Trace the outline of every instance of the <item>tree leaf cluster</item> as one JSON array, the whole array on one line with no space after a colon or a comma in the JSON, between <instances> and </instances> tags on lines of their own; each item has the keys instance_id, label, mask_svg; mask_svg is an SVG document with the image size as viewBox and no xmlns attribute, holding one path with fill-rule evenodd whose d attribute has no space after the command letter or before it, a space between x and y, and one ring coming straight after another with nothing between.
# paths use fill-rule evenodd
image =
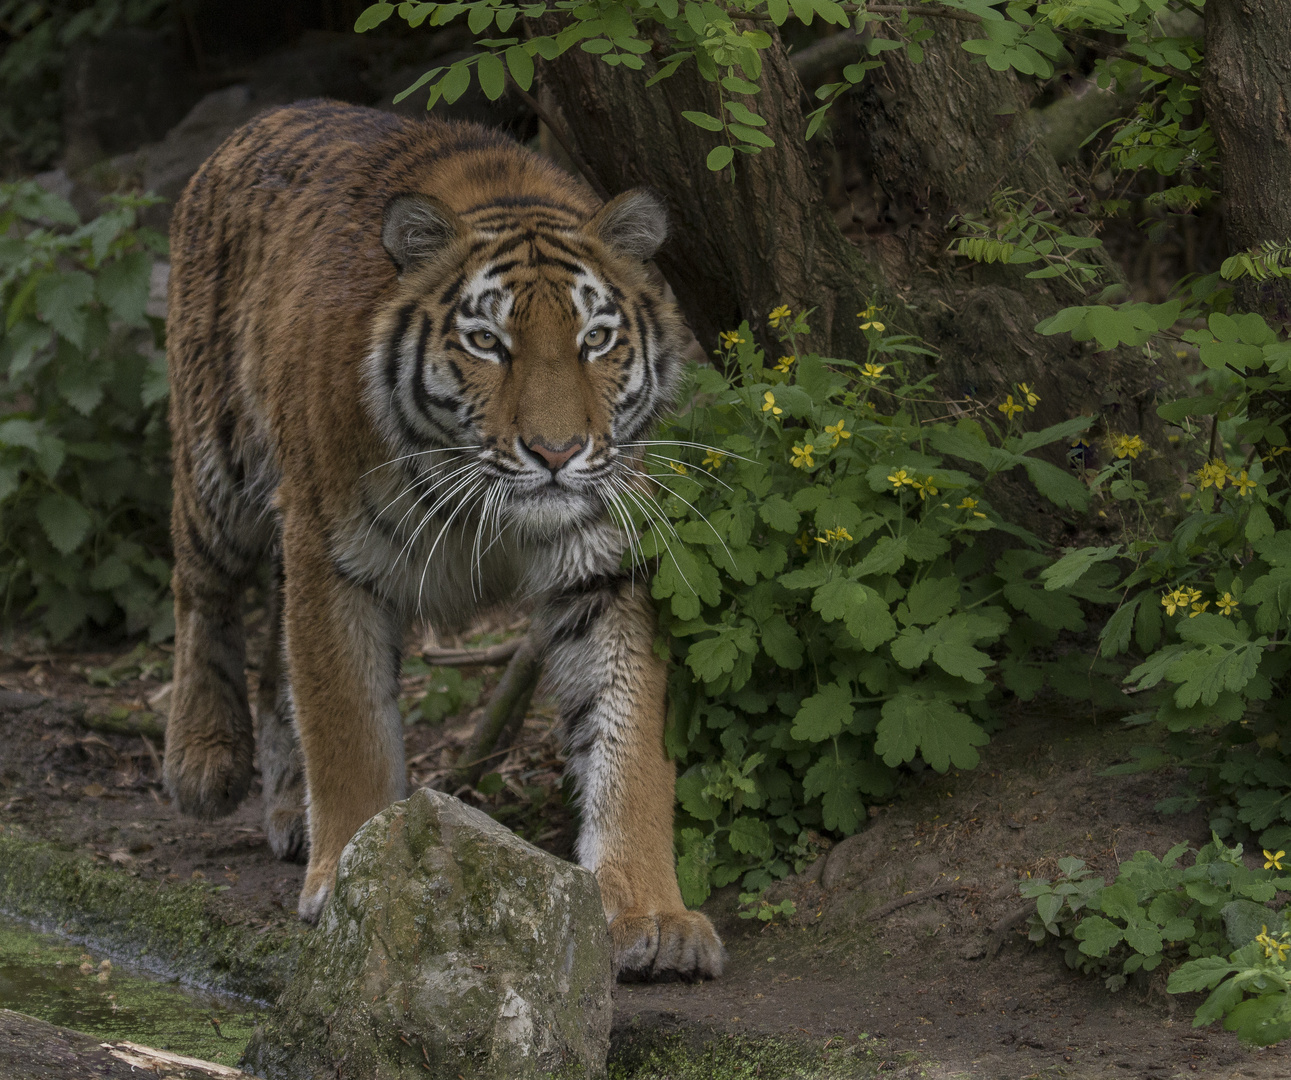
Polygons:
<instances>
[{"instance_id":1,"label":"tree leaf cluster","mask_svg":"<svg viewBox=\"0 0 1291 1080\"><path fill-rule=\"evenodd\" d=\"M90 622L164 640L171 632L168 514L170 498L165 405L167 394L161 320L146 313L154 257L167 249L163 236L135 226L137 209L147 200L121 198L103 215L83 224L70 204L30 182L0 185L0 447L0 583L6 620L34 614L52 640L61 640Z\"/></svg>"}]
</instances>

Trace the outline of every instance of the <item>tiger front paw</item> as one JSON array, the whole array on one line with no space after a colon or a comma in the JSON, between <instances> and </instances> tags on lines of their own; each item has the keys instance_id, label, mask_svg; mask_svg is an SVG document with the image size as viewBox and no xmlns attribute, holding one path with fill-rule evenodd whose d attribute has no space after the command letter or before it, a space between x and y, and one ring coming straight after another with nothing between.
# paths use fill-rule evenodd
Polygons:
<instances>
[{"instance_id":1,"label":"tiger front paw","mask_svg":"<svg viewBox=\"0 0 1291 1080\"><path fill-rule=\"evenodd\" d=\"M308 850L307 821L303 805L288 805L270 806L265 813L265 832L271 850L276 858L282 861L296 863L305 862Z\"/></svg>"},{"instance_id":2,"label":"tiger front paw","mask_svg":"<svg viewBox=\"0 0 1291 1080\"><path fill-rule=\"evenodd\" d=\"M303 921L312 924L317 922L334 889L337 865L335 860L325 863L311 859L298 903L297 914Z\"/></svg>"},{"instance_id":3,"label":"tiger front paw","mask_svg":"<svg viewBox=\"0 0 1291 1080\"><path fill-rule=\"evenodd\" d=\"M661 913L622 912L609 924L618 976L621 981L667 981L673 979L692 981L721 976L726 956L724 947L708 918L701 914L684 910Z\"/></svg>"},{"instance_id":4,"label":"tiger front paw","mask_svg":"<svg viewBox=\"0 0 1291 1080\"><path fill-rule=\"evenodd\" d=\"M252 781L252 754L249 742L229 739L185 739L172 718L167 735L164 769L165 787L185 815L207 820L226 816L234 811L246 795Z\"/></svg>"}]
</instances>

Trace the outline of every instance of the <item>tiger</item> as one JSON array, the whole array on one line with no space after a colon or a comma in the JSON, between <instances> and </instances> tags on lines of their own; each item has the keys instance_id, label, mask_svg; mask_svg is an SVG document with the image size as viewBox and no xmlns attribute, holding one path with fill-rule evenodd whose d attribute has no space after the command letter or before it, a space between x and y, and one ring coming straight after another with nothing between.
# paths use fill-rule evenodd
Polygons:
<instances>
[{"instance_id":1,"label":"tiger","mask_svg":"<svg viewBox=\"0 0 1291 1080\"><path fill-rule=\"evenodd\" d=\"M631 189L604 203L552 162L495 131L466 122L408 118L320 99L266 111L229 137L191 179L172 213L167 333L173 468L174 680L164 759L165 788L183 814L209 820L232 813L249 791L257 749L268 843L278 858L308 862L297 913L316 922L332 890L342 850L364 822L406 794L399 689L402 642L415 621L449 633L496 604L532 602L532 632L563 719L567 764L581 819L574 855L599 883L619 978L709 978L721 974L725 948L708 918L684 906L673 860L674 765L665 749L666 665L653 648L657 627L646 578L634 562L630 507L643 504L644 438L674 401L690 333L651 259L668 235L667 210L651 191ZM252 716L241 598L266 565L270 568L269 638Z\"/></svg>"}]
</instances>

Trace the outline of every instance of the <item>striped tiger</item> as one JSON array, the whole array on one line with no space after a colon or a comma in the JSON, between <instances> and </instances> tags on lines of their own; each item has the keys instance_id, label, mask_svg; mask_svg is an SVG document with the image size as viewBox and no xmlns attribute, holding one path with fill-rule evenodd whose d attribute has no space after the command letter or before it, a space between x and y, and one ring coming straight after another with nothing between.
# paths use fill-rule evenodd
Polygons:
<instances>
[{"instance_id":1,"label":"striped tiger","mask_svg":"<svg viewBox=\"0 0 1291 1080\"><path fill-rule=\"evenodd\" d=\"M651 193L631 190L604 205L548 161L483 126L406 118L318 100L266 112L230 137L192 178L172 216L168 330L174 472L175 685L165 753L165 783L183 813L209 819L230 813L248 792L257 742L270 846L281 859L309 858L298 913L315 921L331 892L341 850L366 820L406 793L402 725L397 703L402 641L411 619L451 632L484 608L519 597L537 601L534 626L564 718L568 758L582 813L576 857L598 877L620 975L710 977L721 973L724 947L705 916L685 910L674 873L672 829L675 769L664 749L665 666L652 649L656 626L646 587L622 566L632 505L640 505L643 439L673 398L688 332L649 260L666 237L666 212ZM275 595L253 731L240 600L261 565L273 566Z\"/></svg>"}]
</instances>

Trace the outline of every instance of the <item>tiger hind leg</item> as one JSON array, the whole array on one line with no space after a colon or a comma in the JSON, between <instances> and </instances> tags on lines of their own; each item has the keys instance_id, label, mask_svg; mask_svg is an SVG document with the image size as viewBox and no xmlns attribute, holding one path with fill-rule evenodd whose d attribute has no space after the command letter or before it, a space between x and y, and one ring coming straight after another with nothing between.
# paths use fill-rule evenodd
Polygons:
<instances>
[{"instance_id":1,"label":"tiger hind leg","mask_svg":"<svg viewBox=\"0 0 1291 1080\"><path fill-rule=\"evenodd\" d=\"M293 715L293 703L285 662L281 554L274 557L268 597L268 633L261 662L256 714L256 745L265 805L264 826L269 845L275 856L283 861L304 862L307 851L306 790L303 763Z\"/></svg>"},{"instance_id":2,"label":"tiger hind leg","mask_svg":"<svg viewBox=\"0 0 1291 1080\"><path fill-rule=\"evenodd\" d=\"M175 498L172 511L172 539L175 551L173 585L176 621L173 704L167 726L164 768L165 785L183 813L204 820L231 814L245 797L252 779L254 738L245 672L246 649L241 600L264 550L263 516L236 495L237 485L203 476L204 487L196 481L192 459L181 449L175 455Z\"/></svg>"}]
</instances>

